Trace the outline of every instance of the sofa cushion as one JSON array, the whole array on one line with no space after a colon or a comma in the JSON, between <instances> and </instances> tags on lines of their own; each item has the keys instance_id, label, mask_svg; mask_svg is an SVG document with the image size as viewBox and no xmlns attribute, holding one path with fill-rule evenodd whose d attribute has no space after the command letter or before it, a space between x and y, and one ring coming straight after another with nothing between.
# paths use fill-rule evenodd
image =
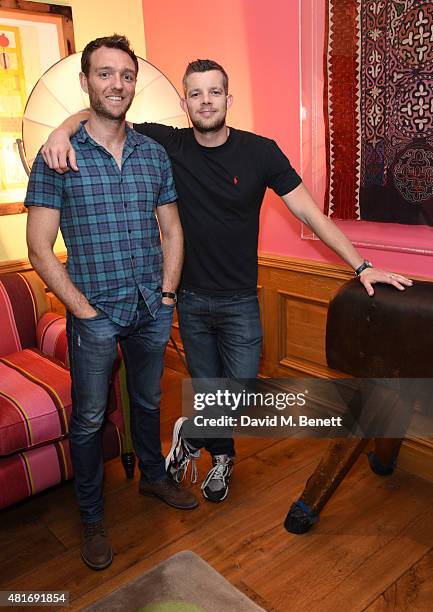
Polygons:
<instances>
[{"instance_id":1,"label":"sofa cushion","mask_svg":"<svg viewBox=\"0 0 433 612\"><path fill-rule=\"evenodd\" d=\"M27 272L23 273L0 274L0 357L36 345L36 326L38 319L48 310L49 302L45 292L44 285L35 272Z\"/></svg>"},{"instance_id":2,"label":"sofa cushion","mask_svg":"<svg viewBox=\"0 0 433 612\"><path fill-rule=\"evenodd\" d=\"M6 455L60 439L68 433L68 425L71 412L71 384L69 371L58 362L44 355L38 349L26 349L0 358L0 456Z\"/></svg>"},{"instance_id":3,"label":"sofa cushion","mask_svg":"<svg viewBox=\"0 0 433 612\"><path fill-rule=\"evenodd\" d=\"M36 331L37 341L37 347L41 350L43 354L61 361L65 366L69 368L69 359L67 338L66 331L66 318L62 315L52 312L46 312L38 322Z\"/></svg>"},{"instance_id":4,"label":"sofa cushion","mask_svg":"<svg viewBox=\"0 0 433 612\"><path fill-rule=\"evenodd\" d=\"M71 478L73 474L72 464L70 456L70 450L69 437L64 439L6 457L0 457L0 510L25 498ZM120 454L120 435L116 426L111 421L105 421L102 430L102 445L104 461L114 458Z\"/></svg>"}]
</instances>

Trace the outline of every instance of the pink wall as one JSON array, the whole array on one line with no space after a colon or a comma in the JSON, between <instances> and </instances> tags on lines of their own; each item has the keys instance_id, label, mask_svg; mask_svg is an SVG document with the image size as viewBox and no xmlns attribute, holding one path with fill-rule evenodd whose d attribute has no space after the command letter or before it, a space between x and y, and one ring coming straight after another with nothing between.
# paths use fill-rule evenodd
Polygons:
<instances>
[{"instance_id":1,"label":"pink wall","mask_svg":"<svg viewBox=\"0 0 433 612\"><path fill-rule=\"evenodd\" d=\"M197 58L209 57L221 63L229 73L230 88L235 100L227 123L276 139L295 167L300 169L299 18L297 0L222 0L210 4L197 0L182 2L175 0L143 0L143 13L148 60L157 65L180 90L181 78L187 62ZM300 236L300 223L291 216L279 199L272 193L267 193L262 215L260 251L303 258L335 262L341 261L322 244L316 241L302 240ZM361 253L379 266L410 274L433 276L433 257L362 248ZM385 228L388 233L393 229Z\"/></svg>"}]
</instances>

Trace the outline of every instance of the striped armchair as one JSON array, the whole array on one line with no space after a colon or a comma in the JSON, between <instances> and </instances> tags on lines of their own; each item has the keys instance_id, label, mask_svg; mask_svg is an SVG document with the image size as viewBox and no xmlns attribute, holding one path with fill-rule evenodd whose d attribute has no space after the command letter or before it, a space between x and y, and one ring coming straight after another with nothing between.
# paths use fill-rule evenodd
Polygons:
<instances>
[{"instance_id":1,"label":"striped armchair","mask_svg":"<svg viewBox=\"0 0 433 612\"><path fill-rule=\"evenodd\" d=\"M4 508L25 498L71 478L73 474L70 456L68 435L71 410L71 385L68 367L68 355L65 325L65 317L50 311L50 303L43 284L35 272L0 274L0 508ZM105 423L102 436L104 459L108 460L121 454L126 473L130 479L133 475L135 458L129 432L129 407L123 362L120 357L114 367Z\"/></svg>"}]
</instances>

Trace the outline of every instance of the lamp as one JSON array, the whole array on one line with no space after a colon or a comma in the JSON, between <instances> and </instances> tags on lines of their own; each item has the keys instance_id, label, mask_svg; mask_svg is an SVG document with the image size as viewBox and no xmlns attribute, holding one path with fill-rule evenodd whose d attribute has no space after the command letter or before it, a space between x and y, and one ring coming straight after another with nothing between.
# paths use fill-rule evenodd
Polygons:
<instances>
[{"instance_id":1,"label":"lamp","mask_svg":"<svg viewBox=\"0 0 433 612\"><path fill-rule=\"evenodd\" d=\"M28 175L33 162L40 148L54 128L70 115L89 107L89 98L80 87L78 75L81 69L81 51L62 59L49 68L36 83L27 101L24 111L22 123L22 140L17 139L21 160ZM149 122L156 122L177 127L188 127L188 118L179 108L179 93L165 75L149 62L138 56L139 71L138 71L135 97L127 115L127 120L134 123Z\"/></svg>"}]
</instances>

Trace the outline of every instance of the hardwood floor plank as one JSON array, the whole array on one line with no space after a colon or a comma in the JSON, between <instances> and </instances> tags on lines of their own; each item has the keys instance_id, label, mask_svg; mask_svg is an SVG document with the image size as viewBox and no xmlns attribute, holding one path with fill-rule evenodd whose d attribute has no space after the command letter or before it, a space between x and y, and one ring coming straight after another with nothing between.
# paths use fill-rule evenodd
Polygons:
<instances>
[{"instance_id":1,"label":"hardwood floor plank","mask_svg":"<svg viewBox=\"0 0 433 612\"><path fill-rule=\"evenodd\" d=\"M262 563L262 555L257 553L263 545L263 540L270 529L278 527L286 544L292 537L281 527L287 501L287 489L292 487L300 489L308 472L308 466L264 490L259 505L254 495L250 495L241 506L227 504L222 511L207 511L211 504L205 506L206 516L199 517L195 522L195 527L166 545L133 564L123 572L123 576L116 575L103 587L99 586L96 591L85 594L73 604L77 610L99 597L104 590L113 590L125 582L134 578L164 559L182 550L192 550L203 558L232 582L230 573L245 576L243 565L245 559L254 558L256 567ZM259 596L263 604L265 598Z\"/></svg>"},{"instance_id":2,"label":"hardwood floor plank","mask_svg":"<svg viewBox=\"0 0 433 612\"><path fill-rule=\"evenodd\" d=\"M421 557L432 545L433 527L433 517L426 516L426 509L433 504L433 490L418 479L403 472L398 473L387 482L369 474L366 465L359 463L352 477L352 484L358 482L358 486L345 487L343 483L335 499L330 502L323 513L320 525L304 538L299 538L297 544L279 553L273 542L269 542L270 548L276 552L263 571L252 573L244 580L252 589L279 609L288 598L296 610L334 611L338 608L360 610L367 605L401 574L403 567L409 567ZM404 555L396 556L398 550L404 551ZM364 481L367 476L368 488Z\"/></svg>"},{"instance_id":3,"label":"hardwood floor plank","mask_svg":"<svg viewBox=\"0 0 433 612\"><path fill-rule=\"evenodd\" d=\"M397 580L392 584L369 606L365 610L365 612L388 612L392 610L409 610L412 612L425 612L433 610L433 583L432 579L433 571L433 551L431 550L416 563Z\"/></svg>"},{"instance_id":4,"label":"hardwood floor plank","mask_svg":"<svg viewBox=\"0 0 433 612\"><path fill-rule=\"evenodd\" d=\"M44 564L8 585L9 588L23 588L22 584L31 584L32 588L45 589L64 588L77 596L95 587L101 582L134 565L153 553L163 549L162 558L191 545L198 539L208 541L207 547L219 543L215 539L215 522L226 538L233 539L232 523L239 523L247 535L252 532L252 524L245 520L245 512L253 511L262 520L264 530L268 528L268 515L272 509L275 523L281 523L286 513L289 494L286 477L283 481L284 471L294 471L296 487L300 489L310 467L299 469L302 464L316 462L316 453L313 448L298 453L282 452L280 464L275 462L276 445L260 453L260 458L253 457L239 463L237 475L233 482L237 484L228 500L222 505L203 502L198 510L183 512L164 506L157 500L139 498L132 489L130 503L136 498L143 503L143 512L133 512L129 520L118 520L120 504L115 508L114 523L108 526L115 553L114 565L96 575L82 564L76 548L70 548L60 560L58 568L55 562ZM264 512L257 504L257 494L261 490L268 503ZM281 446L303 446L300 441L281 441ZM280 497L276 500L271 487L272 481L276 481ZM176 542L186 535L190 536L187 544L183 541L177 546ZM107 510L107 521L110 522L111 510ZM234 542L237 548L237 537Z\"/></svg>"},{"instance_id":5,"label":"hardwood floor plank","mask_svg":"<svg viewBox=\"0 0 433 612\"><path fill-rule=\"evenodd\" d=\"M8 532L2 524L2 535L0 539L0 590L5 585L19 576L48 561L56 558L66 550L62 544L44 524L38 520L15 524L11 530L11 523Z\"/></svg>"}]
</instances>

